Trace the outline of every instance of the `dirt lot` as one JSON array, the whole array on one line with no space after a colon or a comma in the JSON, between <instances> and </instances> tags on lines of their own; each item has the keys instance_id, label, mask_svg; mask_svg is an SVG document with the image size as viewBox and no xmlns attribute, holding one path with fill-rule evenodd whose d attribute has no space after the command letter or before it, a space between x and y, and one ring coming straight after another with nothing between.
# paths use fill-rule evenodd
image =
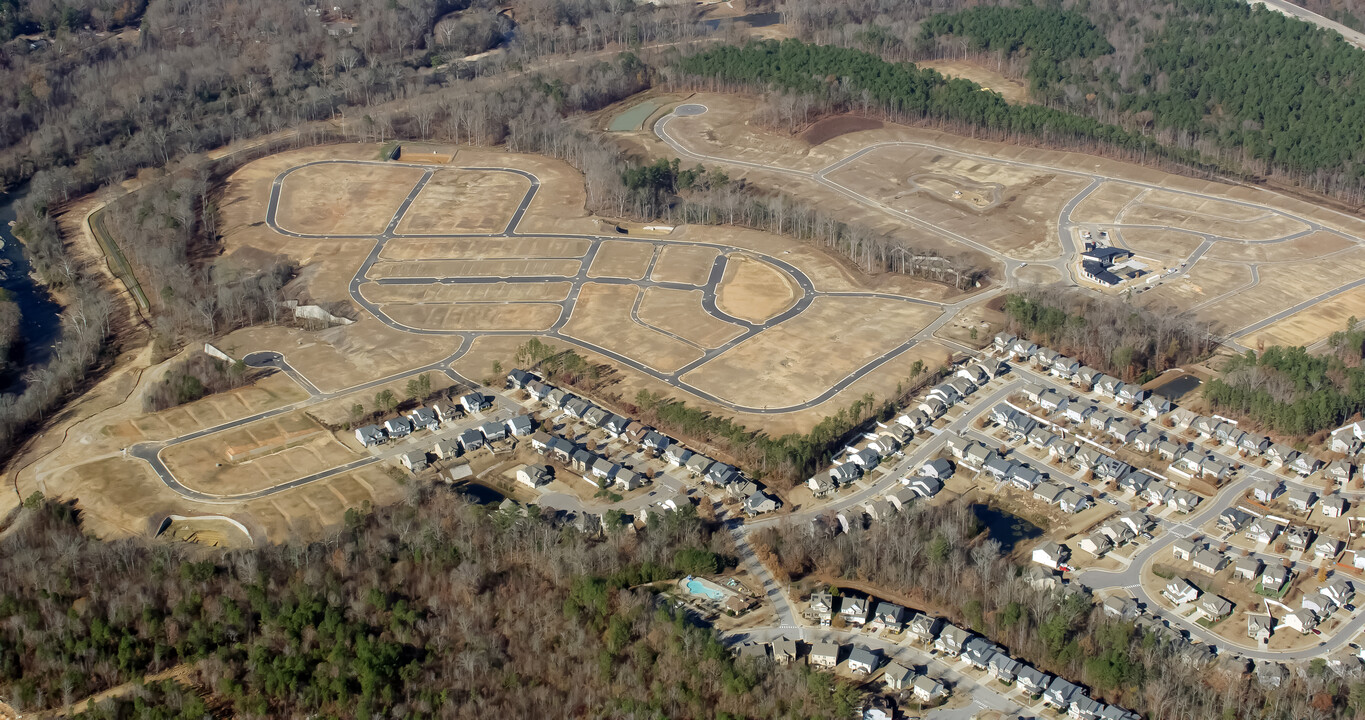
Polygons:
<instances>
[{"instance_id":1,"label":"dirt lot","mask_svg":"<svg viewBox=\"0 0 1365 720\"><path fill-rule=\"evenodd\" d=\"M1355 248L1333 256L1331 262L1312 262L1266 265L1259 268L1260 282L1257 286L1201 309L1199 314L1215 323L1215 329L1224 332L1234 331L1316 296L1365 276L1365 248Z\"/></svg>"},{"instance_id":2,"label":"dirt lot","mask_svg":"<svg viewBox=\"0 0 1365 720\"><path fill-rule=\"evenodd\" d=\"M1365 288L1355 288L1312 306L1240 339L1241 344L1252 348L1279 344L1288 346L1311 345L1333 333L1345 329L1349 317L1365 317Z\"/></svg>"},{"instance_id":3,"label":"dirt lot","mask_svg":"<svg viewBox=\"0 0 1365 720\"><path fill-rule=\"evenodd\" d=\"M937 317L937 309L892 300L820 297L802 314L742 343L682 378L693 385L738 404L754 407L781 407L811 399L853 371L894 348ZM854 317L877 318L876 322L849 323L848 319Z\"/></svg>"},{"instance_id":4,"label":"dirt lot","mask_svg":"<svg viewBox=\"0 0 1365 720\"><path fill-rule=\"evenodd\" d=\"M633 358L660 372L671 372L685 364L700 357L702 353L694 347L637 323L631 317L631 310L640 291L636 287L590 283L583 286L571 318L562 330L565 334Z\"/></svg>"},{"instance_id":5,"label":"dirt lot","mask_svg":"<svg viewBox=\"0 0 1365 720\"><path fill-rule=\"evenodd\" d=\"M603 241L600 246L588 271L588 277L612 277L638 280L644 278L656 250L654 244L628 241Z\"/></svg>"},{"instance_id":6,"label":"dirt lot","mask_svg":"<svg viewBox=\"0 0 1365 720\"><path fill-rule=\"evenodd\" d=\"M1354 244L1338 235L1319 232L1288 241L1269 243L1247 244L1224 242L1215 243L1205 256L1214 259L1260 263L1293 262L1322 257L1354 246Z\"/></svg>"},{"instance_id":7,"label":"dirt lot","mask_svg":"<svg viewBox=\"0 0 1365 720\"><path fill-rule=\"evenodd\" d=\"M255 491L347 463L360 457L336 439L302 410L170 447L161 453L163 461L180 482L193 490L220 495L230 495ZM259 448L261 453L234 463L228 455L233 449Z\"/></svg>"},{"instance_id":8,"label":"dirt lot","mask_svg":"<svg viewBox=\"0 0 1365 720\"><path fill-rule=\"evenodd\" d=\"M720 320L706 313L702 307L702 290L686 291L652 287L646 289L638 311L638 316L641 321L676 335L707 349L715 348L740 335L744 331L741 327Z\"/></svg>"},{"instance_id":9,"label":"dirt lot","mask_svg":"<svg viewBox=\"0 0 1365 720\"><path fill-rule=\"evenodd\" d=\"M690 245L664 245L651 275L651 279L660 282L675 282L702 285L708 280L714 261L719 255L719 251L713 248Z\"/></svg>"},{"instance_id":10,"label":"dirt lot","mask_svg":"<svg viewBox=\"0 0 1365 720\"><path fill-rule=\"evenodd\" d=\"M539 259L535 260L415 260L391 262L376 262L367 273L367 277L374 279L394 277L437 278L458 277L502 277L551 276L570 277L578 273L581 263L576 260Z\"/></svg>"},{"instance_id":11,"label":"dirt lot","mask_svg":"<svg viewBox=\"0 0 1365 720\"><path fill-rule=\"evenodd\" d=\"M985 89L998 93L1007 101L1014 104L1029 103L1029 92L1026 84L1008 77L998 71L968 60L933 60L917 62L918 67L933 69L946 76L966 79L977 83Z\"/></svg>"},{"instance_id":12,"label":"dirt lot","mask_svg":"<svg viewBox=\"0 0 1365 720\"><path fill-rule=\"evenodd\" d=\"M421 170L399 166L371 165L349 165L340 173L335 165L315 165L297 170L288 175L283 183L277 221L281 228L299 233L325 235L376 235L383 231L406 196L423 174Z\"/></svg>"},{"instance_id":13,"label":"dirt lot","mask_svg":"<svg viewBox=\"0 0 1365 720\"><path fill-rule=\"evenodd\" d=\"M1140 228L1124 228L1121 232L1122 244L1141 256L1186 259L1202 242L1201 237L1191 233L1158 229ZM1213 258L1221 244L1210 249L1206 256Z\"/></svg>"},{"instance_id":14,"label":"dirt lot","mask_svg":"<svg viewBox=\"0 0 1365 720\"><path fill-rule=\"evenodd\" d=\"M382 260L492 259L503 258L518 259L545 258L580 258L588 251L589 241L585 239L555 238L475 238L471 239L392 239L385 246L380 255Z\"/></svg>"},{"instance_id":15,"label":"dirt lot","mask_svg":"<svg viewBox=\"0 0 1365 720\"><path fill-rule=\"evenodd\" d=\"M756 258L738 254L731 254L723 277L717 291L717 308L731 316L752 322L760 323L788 309L796 302L798 289L790 276L773 266Z\"/></svg>"},{"instance_id":16,"label":"dirt lot","mask_svg":"<svg viewBox=\"0 0 1365 720\"><path fill-rule=\"evenodd\" d=\"M459 303L540 301L558 302L567 298L571 284L567 282L517 283L502 282L467 284L386 285L375 283L364 283L359 290L366 299L376 303Z\"/></svg>"},{"instance_id":17,"label":"dirt lot","mask_svg":"<svg viewBox=\"0 0 1365 720\"><path fill-rule=\"evenodd\" d=\"M522 303L508 305L494 304L416 304L390 303L382 306L383 311L396 321L406 326L420 329L477 331L484 330L548 330L560 316L562 309L559 305Z\"/></svg>"},{"instance_id":18,"label":"dirt lot","mask_svg":"<svg viewBox=\"0 0 1365 720\"><path fill-rule=\"evenodd\" d=\"M501 232L507 225L524 195L530 188L530 181L517 174L493 171L471 171L456 169L443 169L436 171L412 204L396 231L401 234L448 234Z\"/></svg>"},{"instance_id":19,"label":"dirt lot","mask_svg":"<svg viewBox=\"0 0 1365 720\"><path fill-rule=\"evenodd\" d=\"M1225 237L1246 240L1270 240L1307 229L1303 223L1261 210L1257 210L1217 200L1148 189L1118 215L1118 219L1125 223L1167 226Z\"/></svg>"}]
</instances>

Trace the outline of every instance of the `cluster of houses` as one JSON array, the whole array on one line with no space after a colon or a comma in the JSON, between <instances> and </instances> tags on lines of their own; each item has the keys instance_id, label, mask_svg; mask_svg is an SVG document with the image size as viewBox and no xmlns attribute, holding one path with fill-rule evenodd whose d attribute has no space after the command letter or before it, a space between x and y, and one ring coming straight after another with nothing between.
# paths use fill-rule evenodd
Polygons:
<instances>
[{"instance_id":1,"label":"cluster of houses","mask_svg":"<svg viewBox=\"0 0 1365 720\"><path fill-rule=\"evenodd\" d=\"M510 372L507 379L509 387L524 390L533 398L593 428L598 428L614 439L619 439L664 459L670 466L683 469L691 476L722 490L740 501L746 514L754 515L775 511L780 505L778 499L766 493L755 483L744 478L737 468L691 450L676 440L652 428L605 409L561 389L547 384L528 372L518 369ZM545 455L554 457L595 486L630 490L638 487L645 481L638 473L569 440L538 431L530 439L533 448Z\"/></svg>"},{"instance_id":2,"label":"cluster of houses","mask_svg":"<svg viewBox=\"0 0 1365 720\"><path fill-rule=\"evenodd\" d=\"M455 403L439 402L430 407L418 407L403 415L396 415L379 424L366 425L355 430L355 437L361 445L368 448L404 438L420 431L437 431L442 427L489 408L492 404L487 397L479 393L467 393ZM530 435L533 428L532 419L527 415L519 415L504 421L490 421L466 429L453 439L436 441L430 449L430 453L443 460L449 460L484 446L510 437ZM428 450L417 449L399 455L399 460L409 471L418 472L428 467Z\"/></svg>"},{"instance_id":3,"label":"cluster of houses","mask_svg":"<svg viewBox=\"0 0 1365 720\"><path fill-rule=\"evenodd\" d=\"M860 449L849 448L830 470L819 473L808 480L807 485L816 497L824 497L852 483L878 466L884 458L898 455L917 433L925 431L951 408L991 380L1009 371L1006 363L990 358L983 359L960 366L951 377L930 389L919 403L899 416L894 423L879 426L878 432L868 435L866 445ZM905 485L923 488L922 496L927 497L937 493L942 481L951 475L941 475L942 466L923 466L918 477L902 479ZM939 481L939 487L929 490L935 483L917 478L928 478Z\"/></svg>"},{"instance_id":4,"label":"cluster of houses","mask_svg":"<svg viewBox=\"0 0 1365 720\"><path fill-rule=\"evenodd\" d=\"M1212 440L1243 457L1265 459L1270 467L1291 471L1302 477L1307 477L1321 471L1336 482L1343 484L1351 479L1354 470L1351 464L1343 460L1326 463L1308 453L1301 453L1281 443L1272 443L1267 437L1241 431L1234 423L1215 417L1207 417L1183 410L1178 410L1171 415L1177 428L1190 430L1203 440Z\"/></svg>"},{"instance_id":5,"label":"cluster of houses","mask_svg":"<svg viewBox=\"0 0 1365 720\"><path fill-rule=\"evenodd\" d=\"M809 598L808 615L827 627L837 615L847 626L906 634L910 641L935 650L950 658L961 658L1003 683L1014 683L1031 696L1041 696L1045 703L1077 720L1137 720L1137 714L1090 699L1085 689L1064 679L1052 676L1010 656L1004 649L984 638L925 613L911 611L897 604L852 594L836 596L827 591L815 591ZM893 662L887 665L883 677L888 687L894 690L912 689L919 698L928 701L940 696L940 683ZM870 674L878 670L880 657L856 646L848 655L848 666L852 672ZM842 652L837 645L826 643L826 648L814 647L811 656L811 664L831 667L838 664Z\"/></svg>"}]
</instances>

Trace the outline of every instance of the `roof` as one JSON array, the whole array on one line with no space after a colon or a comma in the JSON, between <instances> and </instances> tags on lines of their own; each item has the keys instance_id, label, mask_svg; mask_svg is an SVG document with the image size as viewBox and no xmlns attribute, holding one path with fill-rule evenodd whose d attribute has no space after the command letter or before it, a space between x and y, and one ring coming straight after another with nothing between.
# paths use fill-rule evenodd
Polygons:
<instances>
[{"instance_id":1,"label":"roof","mask_svg":"<svg viewBox=\"0 0 1365 720\"><path fill-rule=\"evenodd\" d=\"M855 646L851 651L849 655L848 662L852 664L856 663L876 667L880 661L879 656L866 648Z\"/></svg>"}]
</instances>

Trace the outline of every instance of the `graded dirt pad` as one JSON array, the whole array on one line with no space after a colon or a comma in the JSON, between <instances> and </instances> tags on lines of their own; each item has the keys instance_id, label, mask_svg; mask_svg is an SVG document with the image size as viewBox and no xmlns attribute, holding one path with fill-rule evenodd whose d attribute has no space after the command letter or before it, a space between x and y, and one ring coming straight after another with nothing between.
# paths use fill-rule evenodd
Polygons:
<instances>
[{"instance_id":1,"label":"graded dirt pad","mask_svg":"<svg viewBox=\"0 0 1365 720\"><path fill-rule=\"evenodd\" d=\"M1335 332L1345 329L1350 317L1365 317L1365 288L1353 288L1287 317L1260 330L1242 337L1238 341L1246 347L1255 348L1263 345L1306 346L1311 345Z\"/></svg>"},{"instance_id":2,"label":"graded dirt pad","mask_svg":"<svg viewBox=\"0 0 1365 720\"><path fill-rule=\"evenodd\" d=\"M423 171L415 168L377 164L323 164L301 168L289 174L283 181L276 220L282 229L303 234L335 235L376 235L384 230L407 195L423 175Z\"/></svg>"},{"instance_id":3,"label":"graded dirt pad","mask_svg":"<svg viewBox=\"0 0 1365 720\"><path fill-rule=\"evenodd\" d=\"M391 328L366 313L355 324L311 332L284 326L261 326L236 331L218 340L215 345L235 358L251 352L269 350L282 352L290 364L323 392L333 392L426 365L449 356L458 345L449 337L415 334Z\"/></svg>"},{"instance_id":4,"label":"graded dirt pad","mask_svg":"<svg viewBox=\"0 0 1365 720\"><path fill-rule=\"evenodd\" d=\"M713 264L720 253L716 248L693 245L670 245L662 245L650 279L659 282L672 282L685 283L699 286L705 284L709 278Z\"/></svg>"},{"instance_id":5,"label":"graded dirt pad","mask_svg":"<svg viewBox=\"0 0 1365 720\"><path fill-rule=\"evenodd\" d=\"M211 494L228 495L257 491L350 462L360 457L334 438L328 431L300 410L285 415L251 423L243 427L171 446L161 453L162 460L181 483L192 489ZM258 447L258 453L236 462L229 461L229 452Z\"/></svg>"},{"instance_id":6,"label":"graded dirt pad","mask_svg":"<svg viewBox=\"0 0 1365 720\"><path fill-rule=\"evenodd\" d=\"M999 72L968 60L930 60L915 63L918 67L937 70L941 75L966 79L975 82L990 91L998 93L1008 102L1015 104L1029 103L1029 93L1026 85Z\"/></svg>"},{"instance_id":7,"label":"graded dirt pad","mask_svg":"<svg viewBox=\"0 0 1365 720\"><path fill-rule=\"evenodd\" d=\"M100 428L100 434L124 446L148 440L161 440L219 425L306 399L309 394L284 373L276 371L249 385L226 392L210 395L197 401L154 413L141 414ZM140 404L140 394L136 401Z\"/></svg>"},{"instance_id":8,"label":"graded dirt pad","mask_svg":"<svg viewBox=\"0 0 1365 720\"><path fill-rule=\"evenodd\" d=\"M49 498L76 499L82 510L83 529L100 537L149 535L157 529L151 525L153 517L176 512L182 498L163 484L144 461L116 455L45 473L37 487Z\"/></svg>"},{"instance_id":9,"label":"graded dirt pad","mask_svg":"<svg viewBox=\"0 0 1365 720\"><path fill-rule=\"evenodd\" d=\"M1314 262L1266 265L1259 268L1260 282L1257 286L1220 301L1200 310L1199 315L1213 322L1215 331L1222 333L1233 332L1329 291L1365 277L1365 248L1356 248L1333 256L1331 262Z\"/></svg>"},{"instance_id":10,"label":"graded dirt pad","mask_svg":"<svg viewBox=\"0 0 1365 720\"><path fill-rule=\"evenodd\" d=\"M1056 268L1046 265L1029 264L1018 267L1014 273L1014 277L1024 284L1039 285L1045 285L1058 282L1063 279L1061 274Z\"/></svg>"},{"instance_id":11,"label":"graded dirt pad","mask_svg":"<svg viewBox=\"0 0 1365 720\"><path fill-rule=\"evenodd\" d=\"M248 502L243 505L251 520L248 525L258 537L263 535L269 542L280 542L290 537L315 537L342 524L346 508L363 508L367 501L373 508L397 502L405 496L405 489L384 471L384 463L375 463L355 470L284 492Z\"/></svg>"},{"instance_id":12,"label":"graded dirt pad","mask_svg":"<svg viewBox=\"0 0 1365 720\"><path fill-rule=\"evenodd\" d=\"M389 262L385 261L374 263L365 276L375 279L392 277L443 278L472 277L533 277L544 276L571 277L578 274L581 264L578 260L539 259L535 260L438 260L424 261L416 260Z\"/></svg>"},{"instance_id":13,"label":"graded dirt pad","mask_svg":"<svg viewBox=\"0 0 1365 720\"><path fill-rule=\"evenodd\" d=\"M1227 242L1217 242L1207 252L1206 257L1223 260L1262 263L1288 262L1308 260L1353 247L1354 243L1336 234L1324 232L1317 232L1306 236L1281 242L1248 244Z\"/></svg>"},{"instance_id":14,"label":"graded dirt pad","mask_svg":"<svg viewBox=\"0 0 1365 720\"><path fill-rule=\"evenodd\" d=\"M576 306L569 321L562 329L562 333L632 358L660 372L671 372L701 356L702 352L692 346L639 324L630 315L640 289L634 287L589 283L582 286Z\"/></svg>"},{"instance_id":15,"label":"graded dirt pad","mask_svg":"<svg viewBox=\"0 0 1365 720\"><path fill-rule=\"evenodd\" d=\"M360 286L361 293L368 300L375 303L449 303L474 302L562 302L569 294L570 284L567 280L561 282L513 283L506 282L441 284L389 284L367 283Z\"/></svg>"},{"instance_id":16,"label":"graded dirt pad","mask_svg":"<svg viewBox=\"0 0 1365 720\"><path fill-rule=\"evenodd\" d=\"M1122 245L1127 247L1140 256L1176 258L1185 259L1196 250L1203 240L1200 236L1181 231L1147 228L1124 228L1120 231L1111 231L1111 237L1117 233ZM1204 256L1213 258L1216 245ZM1078 238L1078 243L1083 241Z\"/></svg>"},{"instance_id":17,"label":"graded dirt pad","mask_svg":"<svg viewBox=\"0 0 1365 720\"><path fill-rule=\"evenodd\" d=\"M875 119L852 115L844 115L823 118L812 125L799 135L800 139L813 146L822 144L834 138L850 133L868 130L876 130L884 127L884 122Z\"/></svg>"},{"instance_id":18,"label":"graded dirt pad","mask_svg":"<svg viewBox=\"0 0 1365 720\"><path fill-rule=\"evenodd\" d=\"M472 148L461 148L453 163L468 167L513 167L533 174L540 180L541 186L524 214L517 228L522 233L598 234L597 220L586 211L586 193L582 175L566 163L546 157Z\"/></svg>"},{"instance_id":19,"label":"graded dirt pad","mask_svg":"<svg viewBox=\"0 0 1365 720\"><path fill-rule=\"evenodd\" d=\"M590 267L587 273L589 277L604 277L623 278L636 280L644 278L655 251L655 246L649 243L609 240L601 243Z\"/></svg>"},{"instance_id":20,"label":"graded dirt pad","mask_svg":"<svg viewBox=\"0 0 1365 720\"><path fill-rule=\"evenodd\" d=\"M1198 308L1200 304L1212 301L1251 282L1252 278L1250 269L1246 265L1201 259L1184 275L1176 279L1163 282L1156 287L1138 296L1140 303L1154 310L1180 312Z\"/></svg>"},{"instance_id":21,"label":"graded dirt pad","mask_svg":"<svg viewBox=\"0 0 1365 720\"><path fill-rule=\"evenodd\" d=\"M744 342L683 377L684 381L736 404L754 407L783 407L812 399L851 373L903 343L939 315L938 309L901 301L850 297L817 297L805 312Z\"/></svg>"},{"instance_id":22,"label":"graded dirt pad","mask_svg":"<svg viewBox=\"0 0 1365 720\"><path fill-rule=\"evenodd\" d=\"M548 330L558 318L562 310L561 306L552 304L517 303L513 304L414 304L390 303L382 306L383 311L391 318L402 325L419 329L440 330L491 331L498 330Z\"/></svg>"},{"instance_id":23,"label":"graded dirt pad","mask_svg":"<svg viewBox=\"0 0 1365 720\"><path fill-rule=\"evenodd\" d=\"M987 246L1010 257L1029 260L1056 258L1060 252L1055 235L1055 223L1065 202L1088 184L1083 178L987 161L978 158L919 146L892 145L862 156L829 175L829 179L868 198L947 231L942 233L912 226L913 242L919 243L924 236L936 236L958 250L968 248L948 232ZM907 223L903 224L899 234L904 235Z\"/></svg>"},{"instance_id":24,"label":"graded dirt pad","mask_svg":"<svg viewBox=\"0 0 1365 720\"><path fill-rule=\"evenodd\" d=\"M727 257L727 265L717 292L717 308L730 316L756 323L761 323L791 307L797 300L799 291L793 279L784 272L770 264L749 256L731 253Z\"/></svg>"},{"instance_id":25,"label":"graded dirt pad","mask_svg":"<svg viewBox=\"0 0 1365 720\"><path fill-rule=\"evenodd\" d=\"M1104 182L1079 203L1072 213L1072 221L1078 223L1105 224L1113 223L1129 204L1143 194L1145 188L1121 182Z\"/></svg>"},{"instance_id":26,"label":"graded dirt pad","mask_svg":"<svg viewBox=\"0 0 1365 720\"><path fill-rule=\"evenodd\" d=\"M491 259L574 258L582 257L588 250L591 241L584 239L556 238L514 238L409 239L397 238L388 241L379 255L382 260Z\"/></svg>"},{"instance_id":27,"label":"graded dirt pad","mask_svg":"<svg viewBox=\"0 0 1365 720\"><path fill-rule=\"evenodd\" d=\"M160 536L164 539L177 540L217 547L234 548L245 548L253 545L250 535L228 519L219 517L183 517L173 520Z\"/></svg>"},{"instance_id":28,"label":"graded dirt pad","mask_svg":"<svg viewBox=\"0 0 1365 720\"><path fill-rule=\"evenodd\" d=\"M1249 208L1218 200L1147 189L1139 199L1127 206L1118 219L1125 223L1164 226L1242 240L1268 240L1281 237L1308 229L1303 223L1257 208Z\"/></svg>"},{"instance_id":29,"label":"graded dirt pad","mask_svg":"<svg viewBox=\"0 0 1365 720\"><path fill-rule=\"evenodd\" d=\"M500 232L505 229L530 186L530 181L519 174L495 171L475 171L449 168L437 170L411 205L396 230L400 234L447 234Z\"/></svg>"},{"instance_id":30,"label":"graded dirt pad","mask_svg":"<svg viewBox=\"0 0 1365 720\"><path fill-rule=\"evenodd\" d=\"M637 314L641 321L683 338L705 348L716 348L744 332L742 327L720 320L705 312L702 307L702 290L686 291L655 287L646 288Z\"/></svg>"}]
</instances>

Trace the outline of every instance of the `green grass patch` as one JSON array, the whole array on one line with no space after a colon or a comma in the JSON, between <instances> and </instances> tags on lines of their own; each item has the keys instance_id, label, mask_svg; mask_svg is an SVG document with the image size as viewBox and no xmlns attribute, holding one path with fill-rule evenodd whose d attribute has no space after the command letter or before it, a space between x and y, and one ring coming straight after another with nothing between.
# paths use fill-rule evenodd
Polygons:
<instances>
[{"instance_id":1,"label":"green grass patch","mask_svg":"<svg viewBox=\"0 0 1365 720\"><path fill-rule=\"evenodd\" d=\"M1290 587L1291 583L1287 582L1277 591L1269 591L1264 588L1262 582L1258 581L1254 589L1257 594L1274 599L1281 599L1285 597Z\"/></svg>"},{"instance_id":2,"label":"green grass patch","mask_svg":"<svg viewBox=\"0 0 1365 720\"><path fill-rule=\"evenodd\" d=\"M390 141L381 146L378 155L378 159L386 161L397 160L401 145L396 141Z\"/></svg>"}]
</instances>

